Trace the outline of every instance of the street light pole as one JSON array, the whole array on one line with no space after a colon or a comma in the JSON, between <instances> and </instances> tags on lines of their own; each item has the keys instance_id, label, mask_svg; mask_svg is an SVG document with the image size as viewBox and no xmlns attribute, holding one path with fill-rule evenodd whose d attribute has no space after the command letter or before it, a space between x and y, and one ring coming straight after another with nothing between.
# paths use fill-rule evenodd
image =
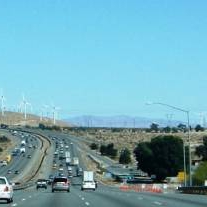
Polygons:
<instances>
[{"instance_id":1,"label":"street light pole","mask_svg":"<svg viewBox=\"0 0 207 207\"><path fill-rule=\"evenodd\" d=\"M166 106L173 109L184 112L185 114L186 112L187 118L188 134L188 138L189 154L189 185L192 186L192 179L191 162L191 152L190 135L190 126L189 115L189 111L181 108L177 107L167 104L159 102L149 102L151 103L147 103L147 105L152 105L154 104ZM183 163L184 171L184 180L185 186L187 186L186 175L186 162L185 147L185 143L183 140L183 161L184 165Z\"/></svg>"}]
</instances>

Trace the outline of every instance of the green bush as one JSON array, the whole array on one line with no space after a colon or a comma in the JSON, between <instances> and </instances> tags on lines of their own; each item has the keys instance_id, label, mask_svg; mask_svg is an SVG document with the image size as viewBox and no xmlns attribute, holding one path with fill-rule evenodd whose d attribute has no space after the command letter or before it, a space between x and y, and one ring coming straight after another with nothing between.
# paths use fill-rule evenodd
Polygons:
<instances>
[{"instance_id":1,"label":"green bush","mask_svg":"<svg viewBox=\"0 0 207 207\"><path fill-rule=\"evenodd\" d=\"M202 162L195 171L195 172L193 176L193 184L196 185L204 185L205 180L207 180L207 162L205 161L206 162Z\"/></svg>"},{"instance_id":2,"label":"green bush","mask_svg":"<svg viewBox=\"0 0 207 207\"><path fill-rule=\"evenodd\" d=\"M98 148L98 144L94 143L93 142L90 146L91 149L93 150L97 150Z\"/></svg>"},{"instance_id":3,"label":"green bush","mask_svg":"<svg viewBox=\"0 0 207 207\"><path fill-rule=\"evenodd\" d=\"M5 136L0 136L0 142L9 142L10 140Z\"/></svg>"}]
</instances>

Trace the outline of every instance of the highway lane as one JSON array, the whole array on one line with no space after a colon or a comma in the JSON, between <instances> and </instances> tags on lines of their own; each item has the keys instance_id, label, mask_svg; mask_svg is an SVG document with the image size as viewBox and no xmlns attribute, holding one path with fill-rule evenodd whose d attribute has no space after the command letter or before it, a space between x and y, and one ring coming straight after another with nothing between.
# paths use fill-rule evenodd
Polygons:
<instances>
[{"instance_id":1,"label":"highway lane","mask_svg":"<svg viewBox=\"0 0 207 207\"><path fill-rule=\"evenodd\" d=\"M71 185L71 193L63 192L59 192L51 193L51 187L49 186L47 190L42 189L36 190L35 187L23 191L19 191L15 192L14 200L14 204L5 204L5 206L28 206L28 202L31 207L36 206L53 207L60 206L58 207L67 206L81 206L118 207L124 207L128 206L133 207L153 207L157 206L176 207L200 207L207 206L207 201L206 196L198 195L187 195L172 193L165 194L149 193L140 193L131 191L125 192L116 187L112 187L108 186L100 185L96 191L81 191L81 185ZM76 147L75 143L70 146L71 156L76 156L80 154ZM44 172L45 176L49 173L57 173L58 169L53 171L49 165ZM81 177L74 177L70 180L77 182L81 183ZM63 140L63 136L58 136L58 141ZM65 140L67 146L70 142L70 139ZM64 163L58 159L57 159L57 164ZM81 161L80 158L80 166L85 167ZM66 167L64 164L64 172L66 175ZM52 144L55 145L55 139Z\"/></svg>"},{"instance_id":2,"label":"highway lane","mask_svg":"<svg viewBox=\"0 0 207 207\"><path fill-rule=\"evenodd\" d=\"M14 147L20 147L20 141L26 139L27 137L27 142L25 148L26 148L26 152L23 154L20 153L20 154L16 156L12 156L11 162L6 166L1 166L0 169L0 175L2 176L6 176L9 180L14 181L12 180L17 181L27 172L24 171L30 167L31 167L32 163L37 159L39 154L38 150L40 149L41 144L39 140L35 137L31 135L26 136L26 134L24 133L20 133L13 137L16 139L18 139L18 145ZM19 170L19 174L14 174L15 170ZM8 175L8 170L11 170L11 173L9 174ZM31 154L31 158L26 157ZM34 146L38 147L35 149L32 147ZM32 145L31 146L31 147L28 146Z\"/></svg>"},{"instance_id":3,"label":"highway lane","mask_svg":"<svg viewBox=\"0 0 207 207\"><path fill-rule=\"evenodd\" d=\"M42 189L36 190L34 187L23 191L19 191L15 192L14 200L13 204L5 204L5 206L38 207L36 206L53 207L59 207L72 206L81 207L85 206L100 207L127 207L125 206L134 207L154 207L158 206L173 207L202 207L207 206L207 201L206 196L198 195L194 196L190 195L172 194L167 195L165 194L140 193L130 192L123 192L116 189L112 189L108 187L104 187L100 188L95 191L81 191L79 186L71 186L71 193L63 192L58 192L52 193L50 187L46 190Z\"/></svg>"}]
</instances>

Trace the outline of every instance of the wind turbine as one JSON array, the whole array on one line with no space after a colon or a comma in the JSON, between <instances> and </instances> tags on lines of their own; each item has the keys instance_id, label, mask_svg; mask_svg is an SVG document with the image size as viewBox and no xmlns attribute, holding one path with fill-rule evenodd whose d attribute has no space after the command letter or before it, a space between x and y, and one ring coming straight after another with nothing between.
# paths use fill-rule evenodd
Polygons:
<instances>
[{"instance_id":1,"label":"wind turbine","mask_svg":"<svg viewBox=\"0 0 207 207\"><path fill-rule=\"evenodd\" d=\"M24 119L26 120L27 119L27 105L29 105L31 107L32 110L32 106L31 103L28 102L26 101L24 94L22 95L22 102L21 102L21 106L23 106L24 109ZM22 107L21 107L22 108Z\"/></svg>"},{"instance_id":2,"label":"wind turbine","mask_svg":"<svg viewBox=\"0 0 207 207\"><path fill-rule=\"evenodd\" d=\"M44 114L46 114L46 118L50 117L49 116L49 110L48 112L49 106L47 105L43 105L43 109L44 108L46 113Z\"/></svg>"},{"instance_id":3,"label":"wind turbine","mask_svg":"<svg viewBox=\"0 0 207 207\"><path fill-rule=\"evenodd\" d=\"M60 110L60 108L53 105L52 104L52 110L53 118L53 122L54 126L56 123L56 119L58 115L58 110Z\"/></svg>"},{"instance_id":4,"label":"wind turbine","mask_svg":"<svg viewBox=\"0 0 207 207\"><path fill-rule=\"evenodd\" d=\"M6 99L5 98L3 94L3 90L1 88L1 98L0 96L1 100L1 113L3 117L4 115L5 107L5 103L4 105Z\"/></svg>"}]
</instances>

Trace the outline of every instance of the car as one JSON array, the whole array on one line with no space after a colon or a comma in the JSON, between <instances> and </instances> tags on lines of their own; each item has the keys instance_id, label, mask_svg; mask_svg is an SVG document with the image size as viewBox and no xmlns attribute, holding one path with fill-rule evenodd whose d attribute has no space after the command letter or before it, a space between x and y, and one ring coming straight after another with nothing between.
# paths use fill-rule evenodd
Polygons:
<instances>
[{"instance_id":1,"label":"car","mask_svg":"<svg viewBox=\"0 0 207 207\"><path fill-rule=\"evenodd\" d=\"M51 185L54 178L54 175L50 174L52 175L49 175L47 182L47 184Z\"/></svg>"},{"instance_id":2,"label":"car","mask_svg":"<svg viewBox=\"0 0 207 207\"><path fill-rule=\"evenodd\" d=\"M36 183L36 189L43 188L47 189L47 180L45 179L38 179Z\"/></svg>"},{"instance_id":3,"label":"car","mask_svg":"<svg viewBox=\"0 0 207 207\"><path fill-rule=\"evenodd\" d=\"M77 167L76 170L76 176L82 176L83 174L83 169L79 167Z\"/></svg>"},{"instance_id":4,"label":"car","mask_svg":"<svg viewBox=\"0 0 207 207\"><path fill-rule=\"evenodd\" d=\"M7 172L7 174L11 174L12 172L10 168Z\"/></svg>"},{"instance_id":5,"label":"car","mask_svg":"<svg viewBox=\"0 0 207 207\"><path fill-rule=\"evenodd\" d=\"M7 161L3 160L5 161L2 161L2 166L7 166Z\"/></svg>"},{"instance_id":6,"label":"car","mask_svg":"<svg viewBox=\"0 0 207 207\"><path fill-rule=\"evenodd\" d=\"M8 204L9 203L13 202L13 188L12 183L11 185L6 177L0 177L0 200L6 200Z\"/></svg>"},{"instance_id":7,"label":"car","mask_svg":"<svg viewBox=\"0 0 207 207\"><path fill-rule=\"evenodd\" d=\"M52 186L52 192L59 191L65 191L70 192L70 183L68 178L66 177L58 177L60 176L56 177L53 179Z\"/></svg>"},{"instance_id":8,"label":"car","mask_svg":"<svg viewBox=\"0 0 207 207\"><path fill-rule=\"evenodd\" d=\"M14 174L19 174L19 171L17 170L15 170Z\"/></svg>"},{"instance_id":9,"label":"car","mask_svg":"<svg viewBox=\"0 0 207 207\"><path fill-rule=\"evenodd\" d=\"M55 163L54 163L52 168L55 169L57 168L57 164Z\"/></svg>"},{"instance_id":10,"label":"car","mask_svg":"<svg viewBox=\"0 0 207 207\"><path fill-rule=\"evenodd\" d=\"M31 155L29 155L26 157L30 159L31 157Z\"/></svg>"}]
</instances>

